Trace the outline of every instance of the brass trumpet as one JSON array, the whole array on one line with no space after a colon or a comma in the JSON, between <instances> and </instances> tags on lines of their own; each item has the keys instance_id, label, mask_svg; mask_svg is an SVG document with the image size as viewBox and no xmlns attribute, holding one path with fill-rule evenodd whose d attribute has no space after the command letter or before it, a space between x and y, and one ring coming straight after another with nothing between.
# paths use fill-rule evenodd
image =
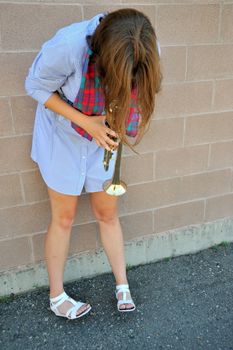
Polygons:
<instances>
[{"instance_id":1,"label":"brass trumpet","mask_svg":"<svg viewBox=\"0 0 233 350\"><path fill-rule=\"evenodd\" d=\"M117 152L115 164L114 173L112 179L110 179L106 180L103 184L103 188L106 193L110 195L117 196L123 195L126 191L127 189L127 185L124 181L120 180L120 168L121 162L122 146L123 146L121 141L120 141L117 148ZM103 165L104 163L104 168L106 171L108 170L109 162L111 159L113 152L106 149L105 148L104 154ZM115 142L116 140L117 139L111 136L111 137ZM107 121L106 120L106 124L109 128L109 125Z\"/></svg>"}]
</instances>

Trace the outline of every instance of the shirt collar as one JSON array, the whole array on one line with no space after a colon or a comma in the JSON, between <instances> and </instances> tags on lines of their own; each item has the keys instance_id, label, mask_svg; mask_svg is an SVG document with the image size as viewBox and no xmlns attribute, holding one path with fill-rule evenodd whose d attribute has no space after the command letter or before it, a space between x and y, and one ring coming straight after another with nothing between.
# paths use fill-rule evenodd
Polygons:
<instances>
[{"instance_id":1,"label":"shirt collar","mask_svg":"<svg viewBox=\"0 0 233 350\"><path fill-rule=\"evenodd\" d=\"M88 24L87 27L87 35L92 35L94 31L100 22L102 17L103 18L106 14L107 15L108 12L102 12L104 13L100 13L96 15L90 19Z\"/></svg>"},{"instance_id":2,"label":"shirt collar","mask_svg":"<svg viewBox=\"0 0 233 350\"><path fill-rule=\"evenodd\" d=\"M91 54L93 53L92 48L91 50L90 40L93 33L100 22L104 16L108 14L108 12L102 12L104 13L100 13L95 16L91 18L87 26L86 39L86 41L88 45L88 53Z\"/></svg>"}]
</instances>

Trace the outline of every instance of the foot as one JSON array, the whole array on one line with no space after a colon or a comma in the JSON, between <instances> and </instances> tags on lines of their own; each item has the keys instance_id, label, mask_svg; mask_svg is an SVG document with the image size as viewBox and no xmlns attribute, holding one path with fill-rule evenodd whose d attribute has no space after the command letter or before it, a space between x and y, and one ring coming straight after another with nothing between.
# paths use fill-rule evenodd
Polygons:
<instances>
[{"instance_id":1,"label":"foot","mask_svg":"<svg viewBox=\"0 0 233 350\"><path fill-rule=\"evenodd\" d=\"M120 300L121 301L118 306L120 310L133 310L135 309L135 305L132 300L128 284L118 284L120 285L116 285L116 291L119 291L116 293L116 297L119 303ZM124 303L122 303L123 300L127 301ZM132 301L132 303L129 302Z\"/></svg>"},{"instance_id":2,"label":"foot","mask_svg":"<svg viewBox=\"0 0 233 350\"><path fill-rule=\"evenodd\" d=\"M127 304L123 304L119 306L119 309L130 309L134 307L135 306L131 303L125 303ZM117 295L117 299L120 300L124 299L123 298L123 293L121 292L120 291ZM130 292L126 292L126 298L128 299L132 299L131 296Z\"/></svg>"},{"instance_id":3,"label":"foot","mask_svg":"<svg viewBox=\"0 0 233 350\"><path fill-rule=\"evenodd\" d=\"M57 307L57 308L60 313L65 315L68 310L72 307L74 306L70 301L66 300L62 303L62 304ZM77 310L76 315L79 315L85 311L90 307L90 304L86 303L83 305ZM50 295L50 298L53 298L57 296L58 294L56 295Z\"/></svg>"}]
</instances>

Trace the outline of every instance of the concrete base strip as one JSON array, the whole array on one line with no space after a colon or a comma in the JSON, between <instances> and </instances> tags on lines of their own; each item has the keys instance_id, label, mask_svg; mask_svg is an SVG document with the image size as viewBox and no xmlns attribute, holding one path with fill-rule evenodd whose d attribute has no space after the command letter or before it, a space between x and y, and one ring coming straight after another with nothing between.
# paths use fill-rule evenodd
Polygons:
<instances>
[{"instance_id":1,"label":"concrete base strip","mask_svg":"<svg viewBox=\"0 0 233 350\"><path fill-rule=\"evenodd\" d=\"M192 225L181 228L142 237L125 242L125 253L127 266L135 266L157 261L165 258L194 253L223 242L233 242L233 217L229 217L199 225ZM26 266L4 272L0 272L0 296L6 296L12 293L17 294L38 288L39 287L48 286L48 277L45 262L41 262L32 266ZM86 277L90 277L107 272L112 271L103 248L95 251L87 251L72 256L67 259L64 276L64 282L69 282Z\"/></svg>"}]
</instances>

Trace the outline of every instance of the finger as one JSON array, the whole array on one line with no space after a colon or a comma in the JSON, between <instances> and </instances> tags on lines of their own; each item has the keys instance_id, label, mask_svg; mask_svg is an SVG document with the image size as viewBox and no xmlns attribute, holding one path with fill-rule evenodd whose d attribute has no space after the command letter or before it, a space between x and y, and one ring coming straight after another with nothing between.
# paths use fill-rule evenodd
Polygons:
<instances>
[{"instance_id":1,"label":"finger","mask_svg":"<svg viewBox=\"0 0 233 350\"><path fill-rule=\"evenodd\" d=\"M104 143L103 146L105 148L109 151L111 151L111 149L107 143Z\"/></svg>"},{"instance_id":2,"label":"finger","mask_svg":"<svg viewBox=\"0 0 233 350\"><path fill-rule=\"evenodd\" d=\"M115 141L108 137L104 139L106 140L105 141L111 146L117 147L119 144L119 142Z\"/></svg>"},{"instance_id":3,"label":"finger","mask_svg":"<svg viewBox=\"0 0 233 350\"><path fill-rule=\"evenodd\" d=\"M117 133L113 130L109 128L105 128L105 132L113 136L118 138L119 137Z\"/></svg>"},{"instance_id":4,"label":"finger","mask_svg":"<svg viewBox=\"0 0 233 350\"><path fill-rule=\"evenodd\" d=\"M111 149L109 145L108 146L107 142L104 141L106 140L102 140L100 143L100 146L107 149L109 151L111 151Z\"/></svg>"},{"instance_id":5,"label":"finger","mask_svg":"<svg viewBox=\"0 0 233 350\"><path fill-rule=\"evenodd\" d=\"M103 132L102 137L104 140L112 145L116 145L118 144L120 139L119 138L116 132L108 128L105 128L104 133Z\"/></svg>"},{"instance_id":6,"label":"finger","mask_svg":"<svg viewBox=\"0 0 233 350\"><path fill-rule=\"evenodd\" d=\"M117 150L117 149L119 145L117 146L111 146L111 150L113 151Z\"/></svg>"}]
</instances>

